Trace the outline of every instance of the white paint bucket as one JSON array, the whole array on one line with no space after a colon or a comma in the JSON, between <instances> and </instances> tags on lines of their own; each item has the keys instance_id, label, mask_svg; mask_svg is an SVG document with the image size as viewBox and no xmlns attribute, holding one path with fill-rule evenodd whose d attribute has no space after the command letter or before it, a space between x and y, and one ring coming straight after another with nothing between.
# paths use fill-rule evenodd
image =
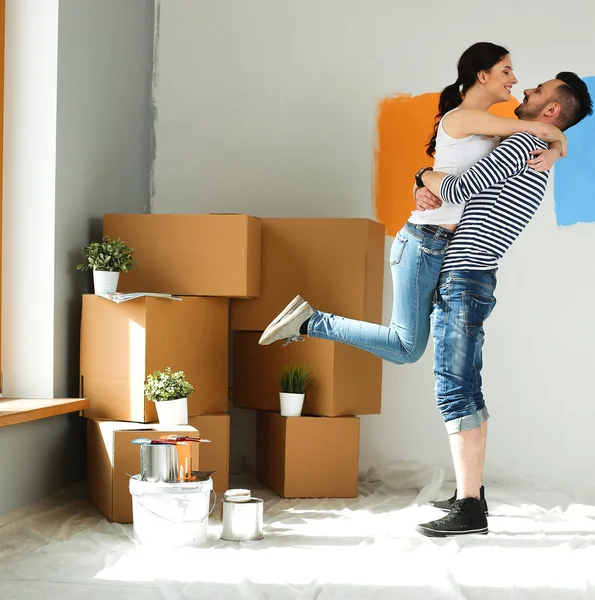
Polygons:
<instances>
[{"instance_id":1,"label":"white paint bucket","mask_svg":"<svg viewBox=\"0 0 595 600\"><path fill-rule=\"evenodd\" d=\"M214 490L211 477L204 481L171 483L142 481L139 474L130 478L129 487L133 502L133 525L134 539L141 544L166 548L203 545L207 539L208 518L216 502L209 508L210 493Z\"/></svg>"}]
</instances>

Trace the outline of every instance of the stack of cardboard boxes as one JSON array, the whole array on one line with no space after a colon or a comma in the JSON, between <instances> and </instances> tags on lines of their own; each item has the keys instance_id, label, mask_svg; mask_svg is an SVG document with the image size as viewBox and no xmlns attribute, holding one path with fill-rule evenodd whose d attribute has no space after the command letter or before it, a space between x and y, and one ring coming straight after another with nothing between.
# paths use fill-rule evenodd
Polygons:
<instances>
[{"instance_id":1,"label":"stack of cardboard boxes","mask_svg":"<svg viewBox=\"0 0 595 600\"><path fill-rule=\"evenodd\" d=\"M197 433L211 442L194 446L193 464L202 470L214 470L213 480L215 492L228 489L229 459L228 373L229 299L233 297L254 297L260 294L261 237L259 220L245 215L105 215L104 235L125 240L134 249L135 269L120 277L119 292L166 292L182 298L178 300L145 296L118 304L94 295L83 296L81 335L81 394L90 399L87 452L89 498L111 521L124 522L132 521L132 504L128 489L128 476L139 472L139 448L129 442L136 437L154 438L171 433ZM157 425L155 405L144 397L144 384L147 374L169 367L174 371L182 370L196 391L188 399L189 426L172 430Z\"/></svg>"},{"instance_id":2,"label":"stack of cardboard boxes","mask_svg":"<svg viewBox=\"0 0 595 600\"><path fill-rule=\"evenodd\" d=\"M356 415L380 413L382 365L381 359L347 345L312 339L300 344L259 346L257 341L265 327L295 295L300 294L319 310L377 323L381 320L385 227L368 219L258 219L245 215L105 215L103 234L122 239L133 249L136 268L120 277L119 292L165 292L183 299L144 297L118 304L95 295L84 295L81 334L81 391L90 401L88 432L88 484L91 501L111 520L128 523L132 518L128 476L139 472L139 448L129 443L136 437L157 437L169 432L158 426L155 406L142 393L147 374L160 369L183 370L196 391L189 398L189 425L170 433L197 431L212 443L200 444L199 469L217 471L213 478L216 492L228 488L229 456L228 374L230 328L234 335L232 394L234 406L257 410L257 475L260 481L284 497L353 497L357 495L359 420ZM277 373L288 364L301 364L310 370L313 377L300 418L280 417Z\"/></svg>"},{"instance_id":3,"label":"stack of cardboard boxes","mask_svg":"<svg viewBox=\"0 0 595 600\"><path fill-rule=\"evenodd\" d=\"M316 339L284 346L279 342L266 346L258 346L260 335L274 317L298 294L318 310L376 323L381 323L385 229L378 223L365 219L261 219L262 251L261 293L258 298L231 300L231 328L234 332L233 378L233 406L257 410L257 475L259 480L283 497L356 497L357 491L360 422L356 415L381 413L382 360L353 346ZM291 363L305 366L312 373L312 383L307 392L301 417L282 417L279 412L279 390L276 374Z\"/></svg>"}]
</instances>

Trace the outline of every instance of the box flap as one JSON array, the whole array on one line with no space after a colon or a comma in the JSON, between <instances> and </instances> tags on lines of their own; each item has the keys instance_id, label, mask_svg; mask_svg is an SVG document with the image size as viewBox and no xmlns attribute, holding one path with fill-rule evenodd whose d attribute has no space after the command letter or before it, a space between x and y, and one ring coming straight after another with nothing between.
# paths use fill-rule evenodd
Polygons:
<instances>
[{"instance_id":1,"label":"box flap","mask_svg":"<svg viewBox=\"0 0 595 600\"><path fill-rule=\"evenodd\" d=\"M153 423L147 424L116 421L96 421L105 446L108 449L108 453L112 466L114 461L115 441L115 433L118 431L153 432L170 432L173 426L165 426ZM187 424L187 426L177 426L174 428L176 432L178 431L192 433L196 433L197 429Z\"/></svg>"}]
</instances>

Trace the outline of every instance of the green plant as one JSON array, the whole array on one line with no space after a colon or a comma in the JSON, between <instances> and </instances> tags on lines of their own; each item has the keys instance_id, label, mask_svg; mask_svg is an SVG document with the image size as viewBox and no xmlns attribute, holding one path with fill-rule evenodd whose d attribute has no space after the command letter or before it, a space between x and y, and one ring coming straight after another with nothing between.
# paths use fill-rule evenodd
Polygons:
<instances>
[{"instance_id":1,"label":"green plant","mask_svg":"<svg viewBox=\"0 0 595 600\"><path fill-rule=\"evenodd\" d=\"M110 240L109 236L104 236L101 242L93 242L81 251L84 257L84 262L76 266L77 270L85 271L90 270L117 272L127 272L135 266L132 256L134 249L126 246L125 242L119 239L115 240Z\"/></svg>"},{"instance_id":2,"label":"green plant","mask_svg":"<svg viewBox=\"0 0 595 600\"><path fill-rule=\"evenodd\" d=\"M287 367L278 374L278 379L282 392L287 393L304 394L311 382L312 378L310 372L304 367L297 365Z\"/></svg>"},{"instance_id":3,"label":"green plant","mask_svg":"<svg viewBox=\"0 0 595 600\"><path fill-rule=\"evenodd\" d=\"M194 387L186 379L183 371L172 372L170 367L167 367L165 371L156 371L148 376L144 386L144 392L146 397L150 400L155 402L175 400L175 399L186 398L194 392Z\"/></svg>"}]
</instances>

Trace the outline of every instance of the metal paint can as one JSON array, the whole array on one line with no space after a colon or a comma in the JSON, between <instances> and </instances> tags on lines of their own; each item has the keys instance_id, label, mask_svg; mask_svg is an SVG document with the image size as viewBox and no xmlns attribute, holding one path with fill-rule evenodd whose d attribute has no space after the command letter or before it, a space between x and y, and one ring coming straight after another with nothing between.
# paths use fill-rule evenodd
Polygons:
<instances>
[{"instance_id":1,"label":"metal paint can","mask_svg":"<svg viewBox=\"0 0 595 600\"><path fill-rule=\"evenodd\" d=\"M221 539L229 541L255 541L263 539L263 499L252 497L249 501L243 502L237 502L225 500L221 501L221 514L222 526Z\"/></svg>"},{"instance_id":2,"label":"metal paint can","mask_svg":"<svg viewBox=\"0 0 595 600\"><path fill-rule=\"evenodd\" d=\"M179 481L178 462L178 453L177 446L172 444L149 444L145 443L140 446L141 480L152 482L164 482L169 483Z\"/></svg>"}]
</instances>

